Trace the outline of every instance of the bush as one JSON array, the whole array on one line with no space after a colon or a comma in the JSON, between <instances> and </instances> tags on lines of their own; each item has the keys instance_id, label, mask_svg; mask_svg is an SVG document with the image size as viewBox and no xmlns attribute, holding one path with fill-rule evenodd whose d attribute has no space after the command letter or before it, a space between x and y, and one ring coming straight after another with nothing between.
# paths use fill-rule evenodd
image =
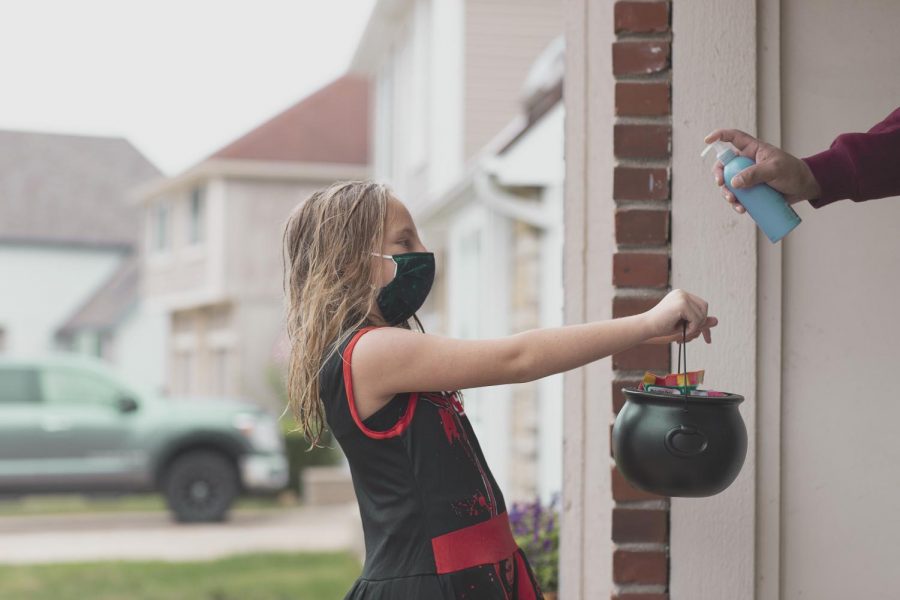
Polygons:
<instances>
[{"instance_id":1,"label":"bush","mask_svg":"<svg viewBox=\"0 0 900 600\"><path fill-rule=\"evenodd\" d=\"M335 465L341 461L343 454L329 430L324 430L319 443L321 447L317 447L310 450L310 442L301 431L290 431L298 426L289 414L282 417L280 421L282 433L284 437L287 458L289 465L289 489L295 491L302 497L302 470L310 466L322 466ZM281 405L287 407L287 395L282 370L273 365L269 370L268 376L270 384L281 400Z\"/></svg>"},{"instance_id":2,"label":"bush","mask_svg":"<svg viewBox=\"0 0 900 600\"><path fill-rule=\"evenodd\" d=\"M302 496L302 470L307 467L312 466L333 465L339 463L342 457L342 452L329 431L324 431L319 444L324 447L319 447L309 450L310 442L302 432L290 432L295 426L292 419L286 418L281 420L284 436L290 476L288 487Z\"/></svg>"},{"instance_id":3,"label":"bush","mask_svg":"<svg viewBox=\"0 0 900 600\"><path fill-rule=\"evenodd\" d=\"M549 592L558 590L559 560L559 514L557 508L559 498L557 494L548 506L543 506L538 498L532 503L514 503L509 513L510 522L516 542L526 555L534 571L539 584L543 591Z\"/></svg>"}]
</instances>

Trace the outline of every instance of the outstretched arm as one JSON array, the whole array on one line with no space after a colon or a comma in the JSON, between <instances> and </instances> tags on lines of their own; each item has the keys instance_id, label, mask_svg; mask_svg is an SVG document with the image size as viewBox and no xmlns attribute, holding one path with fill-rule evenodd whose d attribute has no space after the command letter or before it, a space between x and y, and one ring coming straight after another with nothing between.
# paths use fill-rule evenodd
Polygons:
<instances>
[{"instance_id":1,"label":"outstretched arm","mask_svg":"<svg viewBox=\"0 0 900 600\"><path fill-rule=\"evenodd\" d=\"M667 295L656 307L640 315L598 322L532 330L503 338L486 340L462 340L418 333L398 328L380 328L363 335L354 349L352 370L354 387L365 391L365 396L377 404L400 392L428 390L452 390L529 381L576 368L647 341L665 342L681 337L681 323L687 322L687 335L690 340L702 334L709 342L710 328L717 324L717 319L707 316L707 302L680 290L675 290Z\"/></svg>"},{"instance_id":2,"label":"outstretched arm","mask_svg":"<svg viewBox=\"0 0 900 600\"><path fill-rule=\"evenodd\" d=\"M742 156L751 157L757 164L743 170L729 182L733 188L748 188L761 183L765 183L782 193L790 203L808 200L816 209L841 199L850 199L858 202L900 194L900 107L866 133L847 133L837 137L828 150L806 158L800 159L775 146L766 143L740 130L722 129L710 133L705 139L706 144L718 140L732 143ZM742 213L746 211L731 191L724 186L723 167L718 160L713 170L715 181L721 188L722 194L735 210Z\"/></svg>"}]
</instances>

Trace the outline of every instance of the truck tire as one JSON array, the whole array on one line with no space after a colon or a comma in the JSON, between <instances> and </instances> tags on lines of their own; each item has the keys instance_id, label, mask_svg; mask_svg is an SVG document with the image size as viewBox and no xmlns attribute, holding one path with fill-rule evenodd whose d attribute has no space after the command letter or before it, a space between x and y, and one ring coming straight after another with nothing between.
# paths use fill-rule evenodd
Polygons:
<instances>
[{"instance_id":1,"label":"truck tire","mask_svg":"<svg viewBox=\"0 0 900 600\"><path fill-rule=\"evenodd\" d=\"M239 491L238 474L234 465L224 454L213 451L202 450L189 452L176 458L169 468L164 479L162 488L168 507L177 522L215 522L224 521L229 510Z\"/></svg>"}]
</instances>

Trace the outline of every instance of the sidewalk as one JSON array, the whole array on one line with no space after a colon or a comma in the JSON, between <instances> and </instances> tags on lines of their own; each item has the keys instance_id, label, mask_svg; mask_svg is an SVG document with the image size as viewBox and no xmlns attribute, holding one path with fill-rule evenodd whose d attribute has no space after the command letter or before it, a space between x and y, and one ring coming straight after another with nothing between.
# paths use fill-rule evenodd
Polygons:
<instances>
[{"instance_id":1,"label":"sidewalk","mask_svg":"<svg viewBox=\"0 0 900 600\"><path fill-rule=\"evenodd\" d=\"M359 551L362 533L356 503L324 507L320 506L278 509L232 511L229 522L213 524L175 524L166 512L0 517L0 564L15 564L123 560L154 560L177 561L207 560L240 553L276 551Z\"/></svg>"}]
</instances>

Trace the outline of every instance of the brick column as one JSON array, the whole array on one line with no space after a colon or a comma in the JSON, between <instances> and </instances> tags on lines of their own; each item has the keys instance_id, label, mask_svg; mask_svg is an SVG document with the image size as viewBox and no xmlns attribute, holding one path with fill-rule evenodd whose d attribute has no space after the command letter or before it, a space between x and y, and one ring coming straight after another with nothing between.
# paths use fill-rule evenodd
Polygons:
<instances>
[{"instance_id":1,"label":"brick column","mask_svg":"<svg viewBox=\"0 0 900 600\"><path fill-rule=\"evenodd\" d=\"M615 227L617 249L613 259L614 317L623 317L645 311L657 303L669 288L670 257L671 73L671 3L666 1L621 1L615 3L615 41L613 45L613 73L616 79L614 142L615 165L613 191L616 202ZM614 600L668 600L669 567L668 558L669 528L669 500L642 492L630 486L613 465L612 470L612 493L615 503L612 518ZM644 345L613 356L613 413L618 413L624 401L620 388L636 385L645 370L669 372L670 352L667 346Z\"/></svg>"}]
</instances>

